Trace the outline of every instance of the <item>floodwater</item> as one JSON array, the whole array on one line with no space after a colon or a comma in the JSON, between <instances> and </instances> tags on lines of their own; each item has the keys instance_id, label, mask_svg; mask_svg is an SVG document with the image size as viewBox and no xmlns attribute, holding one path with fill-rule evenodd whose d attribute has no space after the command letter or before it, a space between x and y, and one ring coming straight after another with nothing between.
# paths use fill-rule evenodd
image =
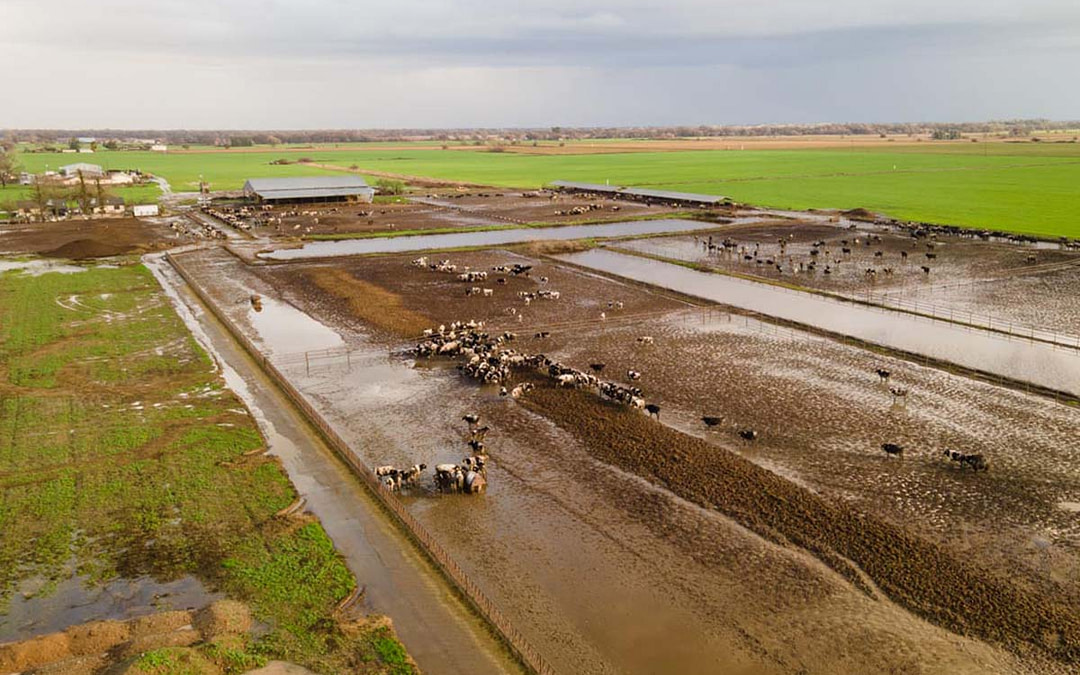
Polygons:
<instances>
[{"instance_id":1,"label":"floodwater","mask_svg":"<svg viewBox=\"0 0 1080 675\"><path fill-rule=\"evenodd\" d=\"M344 342L336 332L285 302L263 296L261 300L261 310L257 311L253 308L247 315L262 341L278 352L314 351L340 348L344 346Z\"/></svg>"},{"instance_id":2,"label":"floodwater","mask_svg":"<svg viewBox=\"0 0 1080 675\"><path fill-rule=\"evenodd\" d=\"M188 576L171 582L159 582L148 576L131 579L118 579L102 585L81 576L73 576L58 583L54 591L40 595L34 594L32 586L42 586L43 580L24 581L0 617L0 642L24 640L32 637L62 630L70 626L94 620L116 619L125 620L163 610L179 610L204 607L223 596L208 591L197 578Z\"/></svg>"},{"instance_id":3,"label":"floodwater","mask_svg":"<svg viewBox=\"0 0 1080 675\"><path fill-rule=\"evenodd\" d=\"M88 267L73 265L51 259L34 259L30 260L8 259L0 259L0 273L11 271L19 271L32 276L36 276L47 273L77 273L87 271Z\"/></svg>"},{"instance_id":4,"label":"floodwater","mask_svg":"<svg viewBox=\"0 0 1080 675\"><path fill-rule=\"evenodd\" d=\"M478 412L490 426L489 492L479 496L435 494L428 469L418 487L403 497L409 509L558 673L650 675L660 673L884 672L894 663L897 649L937 668L925 672L1006 672L984 661L997 658L982 646L953 636L860 593L803 551L766 542L717 513L686 503L665 490L592 459L574 437L489 387L476 387L458 377L452 360L409 361L370 341L358 322L326 319L353 348L296 354L296 339L255 336L267 354L368 465L458 462L466 452L463 413ZM371 540L373 524L357 516L358 501L371 501L354 479L316 471L295 437L298 429L264 403L250 403L274 453L280 455L291 477L367 589L370 606L391 615L403 640L426 672L483 672L487 666L461 663L464 650L446 646L453 632L441 626L440 607L429 606L400 580L399 557ZM273 290L234 259L224 256L219 263L202 264L197 275L232 305L224 309L246 327L254 309L231 301L252 289L265 295ZM266 398L268 392L244 375L245 382L230 383L245 400ZM849 636L859 636L850 656L837 656ZM824 623L834 640L818 639ZM309 316L304 325L326 325ZM308 305L288 295L302 309Z\"/></svg>"},{"instance_id":5,"label":"floodwater","mask_svg":"<svg viewBox=\"0 0 1080 675\"><path fill-rule=\"evenodd\" d=\"M661 219L600 224L537 228L514 228L476 232L311 242L299 248L284 249L258 254L261 258L273 260L292 260L367 254L388 253L481 246L496 246L536 241L621 237L665 233L675 233L718 228L718 223L677 219Z\"/></svg>"},{"instance_id":6,"label":"floodwater","mask_svg":"<svg viewBox=\"0 0 1080 675\"><path fill-rule=\"evenodd\" d=\"M562 260L591 269L650 284L688 295L842 334L872 343L954 363L961 366L1080 396L1080 354L1039 343L1034 343L887 310L875 309L769 285L693 270L676 265L600 249L558 256Z\"/></svg>"}]
</instances>

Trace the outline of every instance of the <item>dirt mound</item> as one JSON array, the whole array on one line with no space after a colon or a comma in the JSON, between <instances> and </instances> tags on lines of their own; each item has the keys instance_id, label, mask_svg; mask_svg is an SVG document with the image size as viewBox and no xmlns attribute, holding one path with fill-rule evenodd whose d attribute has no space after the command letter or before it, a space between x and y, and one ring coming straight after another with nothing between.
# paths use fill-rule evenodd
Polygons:
<instances>
[{"instance_id":1,"label":"dirt mound","mask_svg":"<svg viewBox=\"0 0 1080 675\"><path fill-rule=\"evenodd\" d=\"M130 635L130 628L125 622L112 620L96 621L70 627L64 632L69 638L70 651L74 655L86 655L99 654L128 639Z\"/></svg>"},{"instance_id":2,"label":"dirt mound","mask_svg":"<svg viewBox=\"0 0 1080 675\"><path fill-rule=\"evenodd\" d=\"M242 603L230 600L221 600L213 603L196 613L194 620L194 626L202 635L204 639L211 640L223 634L245 633L252 628L252 619L249 609Z\"/></svg>"},{"instance_id":3,"label":"dirt mound","mask_svg":"<svg viewBox=\"0 0 1080 675\"><path fill-rule=\"evenodd\" d=\"M857 220L873 221L877 219L877 215L874 213L864 208L856 208L845 211L841 211L842 215L850 219Z\"/></svg>"},{"instance_id":4,"label":"dirt mound","mask_svg":"<svg viewBox=\"0 0 1080 675\"><path fill-rule=\"evenodd\" d=\"M604 403L586 392L557 389L546 378L534 377L536 388L522 403L576 436L593 456L665 487L684 498L708 508L714 508L774 542L790 542L809 550L861 588L870 592L845 560L853 561L886 594L916 614L961 634L973 634L993 643L1003 643L1019 651L1037 647L1067 663L1080 658L1080 611L1066 602L1036 594L903 529L857 511L842 502L819 496L729 451L652 421L637 411Z\"/></svg>"},{"instance_id":5,"label":"dirt mound","mask_svg":"<svg viewBox=\"0 0 1080 675\"><path fill-rule=\"evenodd\" d=\"M65 243L57 248L42 254L46 257L60 258L74 260L108 257L126 254L133 251L134 247L130 245L109 243L98 239L84 238L75 240Z\"/></svg>"},{"instance_id":6,"label":"dirt mound","mask_svg":"<svg viewBox=\"0 0 1080 675\"><path fill-rule=\"evenodd\" d=\"M69 637L63 633L54 633L19 642L0 645L0 673L20 672L41 665L70 658L72 655L70 650Z\"/></svg>"},{"instance_id":7,"label":"dirt mound","mask_svg":"<svg viewBox=\"0 0 1080 675\"><path fill-rule=\"evenodd\" d=\"M0 674L21 671L67 673L97 672L106 661L113 661L111 672L143 673L138 664L139 657L149 651L164 649L175 650L179 662L195 664L183 672L216 673L219 669L193 650L185 649L206 640L227 641L229 636L241 636L250 630L253 624L249 609L240 602L224 600L213 603L196 614L186 611L166 611L125 621L95 621L69 627L65 631L0 645ZM101 659L102 654L109 654L108 659Z\"/></svg>"}]
</instances>

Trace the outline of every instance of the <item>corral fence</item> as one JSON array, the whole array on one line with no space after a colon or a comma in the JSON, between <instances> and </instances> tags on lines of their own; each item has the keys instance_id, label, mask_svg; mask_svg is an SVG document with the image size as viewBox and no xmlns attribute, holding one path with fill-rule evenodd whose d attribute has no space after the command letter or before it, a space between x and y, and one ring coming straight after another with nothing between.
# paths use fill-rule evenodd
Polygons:
<instances>
[{"instance_id":1,"label":"corral fence","mask_svg":"<svg viewBox=\"0 0 1080 675\"><path fill-rule=\"evenodd\" d=\"M1080 350L1080 335L1040 327L1012 320L992 313L969 310L919 299L919 294L923 294L978 287L1025 277L1021 274L985 280L935 284L924 286L876 291L872 288L850 292L829 291L807 287L796 287L764 277L750 278L742 273L709 266L709 271L729 279L751 285L762 285L796 294L811 294L843 302L852 302L885 312L896 311L937 321L952 323L966 328L981 329L1009 338L1043 343L1071 350ZM1026 270L1030 274L1040 274L1076 266L1076 260L1039 267L1036 271ZM671 260L629 249L613 248L617 252L675 264Z\"/></svg>"},{"instance_id":2,"label":"corral fence","mask_svg":"<svg viewBox=\"0 0 1080 675\"><path fill-rule=\"evenodd\" d=\"M1073 349L1080 349L1080 335L1044 328L995 315L989 312L982 312L960 308L953 305L936 303L925 298L935 292L942 293L958 290L985 289L988 285L1009 280L1004 278L980 281L940 284L924 288L891 290L879 292L868 290L863 293L839 294L843 298L882 308L896 310L972 327L981 328L1020 339L1025 339Z\"/></svg>"},{"instance_id":3,"label":"corral fence","mask_svg":"<svg viewBox=\"0 0 1080 675\"><path fill-rule=\"evenodd\" d=\"M1073 393L1036 384L1029 381L1001 376L995 373L971 367L961 366L946 360L899 348L882 345L839 332L728 305L721 302L714 302L659 287L649 283L615 275L610 275L567 261L555 259L558 263L583 270L590 273L617 279L621 282L655 292L659 290L670 297L680 299L700 313L702 323L708 323L710 313L718 312L744 318L744 324L751 327L756 320L758 332L804 340L807 334L828 337L843 344L874 352L895 356L920 365L972 377L1001 386L1049 398L1063 404L1075 406L1080 405L1080 397ZM996 330L986 330L978 326L952 321L952 325L971 331L982 331L988 336L1005 341L1037 341L1028 335L1016 335ZM779 284L767 284L793 295L804 297L813 291L809 289L794 288ZM950 322L946 317L934 317L929 314L908 313L915 321ZM727 278L753 285L768 283L719 272ZM1052 344L1053 348L1075 353L1073 345ZM866 302L832 295L837 302ZM882 313L897 311L883 306L875 306ZM829 298L829 294L818 294Z\"/></svg>"},{"instance_id":4,"label":"corral fence","mask_svg":"<svg viewBox=\"0 0 1080 675\"><path fill-rule=\"evenodd\" d=\"M805 341L808 335L816 335L834 340L849 346L895 356L924 367L947 371L953 374L968 376L997 385L1052 399L1061 404L1080 405L1080 398L1071 393L1032 383L1024 380L1009 378L990 372L957 365L944 360L918 353L880 345L853 337L779 318L736 309L732 310L720 305L699 307L695 312L699 313L701 325L713 324L725 319L727 323L740 324L764 336ZM1016 339L1002 333L990 334L1002 340ZM934 321L929 316L917 315L917 320Z\"/></svg>"},{"instance_id":5,"label":"corral fence","mask_svg":"<svg viewBox=\"0 0 1080 675\"><path fill-rule=\"evenodd\" d=\"M525 638L420 522L415 519L404 504L378 481L372 469L364 464L351 449L348 444L279 370L238 327L172 255L166 254L166 259L212 313L260 366L266 374L297 408L308 422L318 431L328 445L348 466L380 504L389 512L448 579L503 640L525 668L536 675L548 675L554 672L540 654Z\"/></svg>"}]
</instances>

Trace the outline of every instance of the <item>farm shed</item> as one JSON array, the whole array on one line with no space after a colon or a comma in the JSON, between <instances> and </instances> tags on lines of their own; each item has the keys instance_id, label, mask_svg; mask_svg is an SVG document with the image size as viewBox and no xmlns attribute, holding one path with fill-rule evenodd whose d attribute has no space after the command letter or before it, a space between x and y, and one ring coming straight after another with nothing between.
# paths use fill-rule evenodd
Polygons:
<instances>
[{"instance_id":1,"label":"farm shed","mask_svg":"<svg viewBox=\"0 0 1080 675\"><path fill-rule=\"evenodd\" d=\"M267 203L311 203L318 202L351 201L371 202L375 192L360 176L317 176L315 177L261 178L248 179L243 188L245 197L258 202Z\"/></svg>"},{"instance_id":2,"label":"farm shed","mask_svg":"<svg viewBox=\"0 0 1080 675\"><path fill-rule=\"evenodd\" d=\"M593 193L613 196L624 188L620 186L616 186L583 182L556 180L549 185L560 191L574 193Z\"/></svg>"},{"instance_id":3,"label":"farm shed","mask_svg":"<svg viewBox=\"0 0 1080 675\"><path fill-rule=\"evenodd\" d=\"M125 200L121 197L107 196L104 201L104 205L99 205L97 199L91 199L90 203L93 212L108 215L123 215L125 211Z\"/></svg>"},{"instance_id":4,"label":"farm shed","mask_svg":"<svg viewBox=\"0 0 1080 675\"><path fill-rule=\"evenodd\" d=\"M702 206L716 206L728 201L727 197L721 196L662 190L657 190L634 188L623 188L620 192L620 196L637 201L642 201L652 203L661 203L675 205Z\"/></svg>"},{"instance_id":5,"label":"farm shed","mask_svg":"<svg viewBox=\"0 0 1080 675\"><path fill-rule=\"evenodd\" d=\"M663 190L657 190L558 180L551 183L551 187L564 192L577 193L590 193L648 203L682 206L715 206L728 202L729 198L721 196Z\"/></svg>"},{"instance_id":6,"label":"farm shed","mask_svg":"<svg viewBox=\"0 0 1080 675\"><path fill-rule=\"evenodd\" d=\"M76 176L81 172L83 176L87 178L94 177L102 177L105 173L101 166L93 164L79 162L60 167L60 173L65 176L70 177Z\"/></svg>"},{"instance_id":7,"label":"farm shed","mask_svg":"<svg viewBox=\"0 0 1080 675\"><path fill-rule=\"evenodd\" d=\"M138 217L155 216L159 215L159 208L157 204L143 204L141 205L134 205L132 208L133 216Z\"/></svg>"}]
</instances>

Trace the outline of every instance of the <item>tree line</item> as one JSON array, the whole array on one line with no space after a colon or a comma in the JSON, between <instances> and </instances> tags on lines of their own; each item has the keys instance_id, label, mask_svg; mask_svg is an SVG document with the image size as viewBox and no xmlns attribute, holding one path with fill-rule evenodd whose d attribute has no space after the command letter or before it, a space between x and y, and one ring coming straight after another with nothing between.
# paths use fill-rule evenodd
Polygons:
<instances>
[{"instance_id":1,"label":"tree line","mask_svg":"<svg viewBox=\"0 0 1080 675\"><path fill-rule=\"evenodd\" d=\"M150 139L171 145L207 145L223 147L244 147L256 145L307 144L433 140L448 142L472 142L496 139L538 141L582 140L596 138L655 139L698 138L721 136L744 137L820 135L861 136L876 135L905 135L1000 134L1024 136L1042 132L1080 129L1080 121L1055 121L1043 119L1016 119L976 122L852 123L598 127L582 127L443 129L338 129L312 130L120 130L112 129L52 130L2 130L0 136L5 142L49 143L67 146L75 137L95 137L105 148L115 149L135 139L146 141Z\"/></svg>"}]
</instances>

